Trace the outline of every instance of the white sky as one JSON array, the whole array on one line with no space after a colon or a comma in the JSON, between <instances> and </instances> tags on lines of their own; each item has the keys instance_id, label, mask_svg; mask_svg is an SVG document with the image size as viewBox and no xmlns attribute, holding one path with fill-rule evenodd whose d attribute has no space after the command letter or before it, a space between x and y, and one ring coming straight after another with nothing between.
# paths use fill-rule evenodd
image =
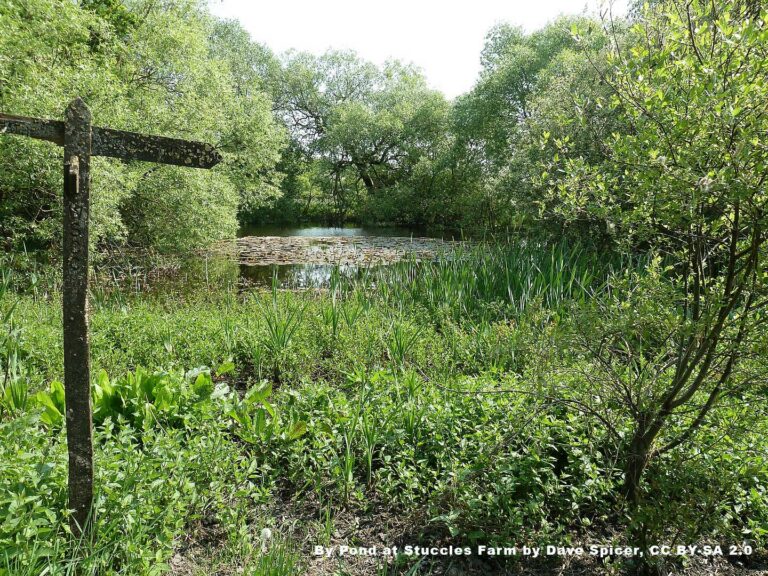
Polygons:
<instances>
[{"instance_id":1,"label":"white sky","mask_svg":"<svg viewBox=\"0 0 768 576\"><path fill-rule=\"evenodd\" d=\"M353 49L363 58L380 65L390 57L414 64L422 69L432 87L438 89L451 98L467 91L472 87L480 69L480 53L486 33L495 23L504 22L522 26L527 31L534 31L562 14L595 13L603 0L441 0L251 0L209 0L212 12L221 17L238 19L256 41L265 44L278 54L290 49L320 54L329 49ZM622 13L627 0L615 0L613 14Z\"/></svg>"}]
</instances>

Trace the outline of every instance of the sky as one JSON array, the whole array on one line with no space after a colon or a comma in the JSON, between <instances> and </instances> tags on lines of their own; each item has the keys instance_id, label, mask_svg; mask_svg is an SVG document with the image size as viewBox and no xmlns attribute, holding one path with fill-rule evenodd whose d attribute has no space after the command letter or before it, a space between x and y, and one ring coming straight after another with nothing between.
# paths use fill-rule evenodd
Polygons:
<instances>
[{"instance_id":1,"label":"sky","mask_svg":"<svg viewBox=\"0 0 768 576\"><path fill-rule=\"evenodd\" d=\"M353 49L364 59L380 65L390 58L414 64L422 70L429 84L451 98L470 90L480 72L480 54L486 33L496 23L505 22L521 26L527 31L534 31L562 14L596 13L604 0L388 0L209 0L211 11L219 17L238 19L255 41L265 44L277 54L294 49L319 55L330 49ZM614 0L613 14L621 13L627 0Z\"/></svg>"}]
</instances>

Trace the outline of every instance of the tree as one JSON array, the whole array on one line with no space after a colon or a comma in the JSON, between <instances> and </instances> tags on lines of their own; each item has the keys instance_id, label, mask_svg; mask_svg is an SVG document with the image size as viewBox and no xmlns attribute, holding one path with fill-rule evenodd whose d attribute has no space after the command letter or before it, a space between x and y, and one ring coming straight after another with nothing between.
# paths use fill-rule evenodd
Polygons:
<instances>
[{"instance_id":1,"label":"tree","mask_svg":"<svg viewBox=\"0 0 768 576\"><path fill-rule=\"evenodd\" d=\"M280 175L274 170L285 142L285 133L272 114L267 78L262 78L274 63L268 51L250 41L240 27L211 18L203 2L192 0L168 3L145 0L90 0L78 3L55 0L31 0L27 2L0 3L0 111L39 117L56 117L74 96L82 96L93 111L95 123L118 128L212 142L223 151L226 161L211 174L176 177L176 169L103 159L94 163L94 186L92 192L92 238L101 245L124 243L167 249L184 249L236 234L238 212L270 201L279 195ZM45 143L5 139L0 144L0 161L5 168L0 175L0 234L8 243L46 246L57 243L60 235L61 181L58 153ZM184 197L184 216L167 220L168 205L176 205Z\"/></svg>"},{"instance_id":2,"label":"tree","mask_svg":"<svg viewBox=\"0 0 768 576\"><path fill-rule=\"evenodd\" d=\"M291 133L295 148L302 151L308 163L318 163L327 177L323 183L336 221L344 221L354 204L359 206L400 186L408 186L412 168L425 156L429 155L440 140L446 136L447 103L440 94L427 88L424 77L411 67L393 61L380 69L349 52L330 52L318 57L307 54L289 54L285 63L276 100L276 104Z\"/></svg>"},{"instance_id":3,"label":"tree","mask_svg":"<svg viewBox=\"0 0 768 576\"><path fill-rule=\"evenodd\" d=\"M505 25L496 26L488 34L482 56L483 69L479 81L470 93L457 101L455 106L457 154L475 165L475 186L477 197L474 217L489 227L517 227L542 229L558 235L564 234L563 220L542 203L543 192L540 185L541 163L553 155L552 148L542 144L542 137L549 134L566 139L579 152L591 156L603 154L603 140L615 127L615 114L598 105L600 98L607 96L608 88L599 82L599 73L586 59L570 33L573 26L599 28L598 24L586 18L562 18L529 36L516 28ZM595 51L604 49L606 36L594 33L588 40Z\"/></svg>"},{"instance_id":4,"label":"tree","mask_svg":"<svg viewBox=\"0 0 768 576\"><path fill-rule=\"evenodd\" d=\"M628 250L657 254L655 272L630 294L646 293L641 299L655 305L655 313L633 315L634 324L623 321L623 329L604 328L597 344L592 344L596 383L602 394L620 405L631 421L631 429L623 445L624 496L636 506L642 497L643 477L652 458L686 445L707 422L724 397L739 398L766 380L756 368L768 301L768 277L765 275L768 148L764 136L768 133L767 85L768 25L765 10L757 16L743 3L669 0L644 13L625 43L615 40L610 56L610 72L602 77L613 91L611 103L632 129L615 134L604 143L610 151L604 162L592 163L584 155L572 155L562 144L560 158L547 166L553 201L557 199L564 217L601 219L618 244ZM629 318L632 306L641 306L637 295L602 310L615 318Z\"/></svg>"},{"instance_id":5,"label":"tree","mask_svg":"<svg viewBox=\"0 0 768 576\"><path fill-rule=\"evenodd\" d=\"M247 33L238 22L213 20L209 40L211 57L216 61L225 63L233 96L229 101L222 101L224 116L222 120L218 147L227 154L226 173L231 183L237 188L239 198L237 209L240 215L244 216L266 205L272 205L282 194L280 186L284 175L276 168L287 143L285 128L274 118L270 96L276 76L279 72L279 62L268 48L252 41Z\"/></svg>"}]
</instances>

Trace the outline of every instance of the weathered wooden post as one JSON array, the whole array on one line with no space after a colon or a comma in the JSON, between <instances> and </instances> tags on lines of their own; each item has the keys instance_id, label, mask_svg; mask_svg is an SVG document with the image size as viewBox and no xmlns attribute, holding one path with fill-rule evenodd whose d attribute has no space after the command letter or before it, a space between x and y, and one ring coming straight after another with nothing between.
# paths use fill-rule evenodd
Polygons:
<instances>
[{"instance_id":1,"label":"weathered wooden post","mask_svg":"<svg viewBox=\"0 0 768 576\"><path fill-rule=\"evenodd\" d=\"M89 266L90 159L92 155L153 162L200 168L211 168L222 159L212 146L202 143L140 134L92 126L90 110L78 97L67 108L64 122L0 114L0 133L16 134L49 141L64 147L63 288L64 382L65 386L66 426L69 461L68 481L71 530L76 536L87 532L93 497L93 454L87 297Z\"/></svg>"},{"instance_id":2,"label":"weathered wooden post","mask_svg":"<svg viewBox=\"0 0 768 576\"><path fill-rule=\"evenodd\" d=\"M79 97L71 103L66 110L64 132L63 258L63 300L64 374L66 405L66 428L69 459L69 505L72 510L71 527L75 534L85 532L93 496L92 414L90 388L90 370L87 298L89 267L89 222L90 160L92 144L91 112Z\"/></svg>"}]
</instances>

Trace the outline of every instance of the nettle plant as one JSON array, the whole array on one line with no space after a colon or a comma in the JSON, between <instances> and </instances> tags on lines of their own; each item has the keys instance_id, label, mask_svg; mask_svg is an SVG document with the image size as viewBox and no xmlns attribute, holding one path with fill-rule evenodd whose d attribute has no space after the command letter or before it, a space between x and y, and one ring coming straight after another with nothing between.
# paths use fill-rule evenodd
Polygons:
<instances>
[{"instance_id":1,"label":"nettle plant","mask_svg":"<svg viewBox=\"0 0 768 576\"><path fill-rule=\"evenodd\" d=\"M768 275L765 270L768 178L768 22L760 3L689 0L675 0L647 8L636 26L625 36L613 35L610 21L605 27L614 48L608 53L609 69L602 77L614 94L599 104L615 108L632 128L606 141L607 159L595 165L571 153L567 138L555 139L557 153L545 169L551 195L560 199L561 214L569 219L600 221L625 251L657 254L652 291L656 302L644 300L630 323L627 308L638 304L635 290L608 288L603 295L600 315L609 321L592 326L598 336L587 350L594 362L593 388L605 401L595 411L604 413L607 405L618 406L629 423L628 432L618 434L624 473L623 495L634 505L642 499L644 474L655 457L686 445L712 418L725 397L741 398L765 383L765 369L757 369L765 355L759 340L768 302ZM654 304L656 312L642 315Z\"/></svg>"}]
</instances>

